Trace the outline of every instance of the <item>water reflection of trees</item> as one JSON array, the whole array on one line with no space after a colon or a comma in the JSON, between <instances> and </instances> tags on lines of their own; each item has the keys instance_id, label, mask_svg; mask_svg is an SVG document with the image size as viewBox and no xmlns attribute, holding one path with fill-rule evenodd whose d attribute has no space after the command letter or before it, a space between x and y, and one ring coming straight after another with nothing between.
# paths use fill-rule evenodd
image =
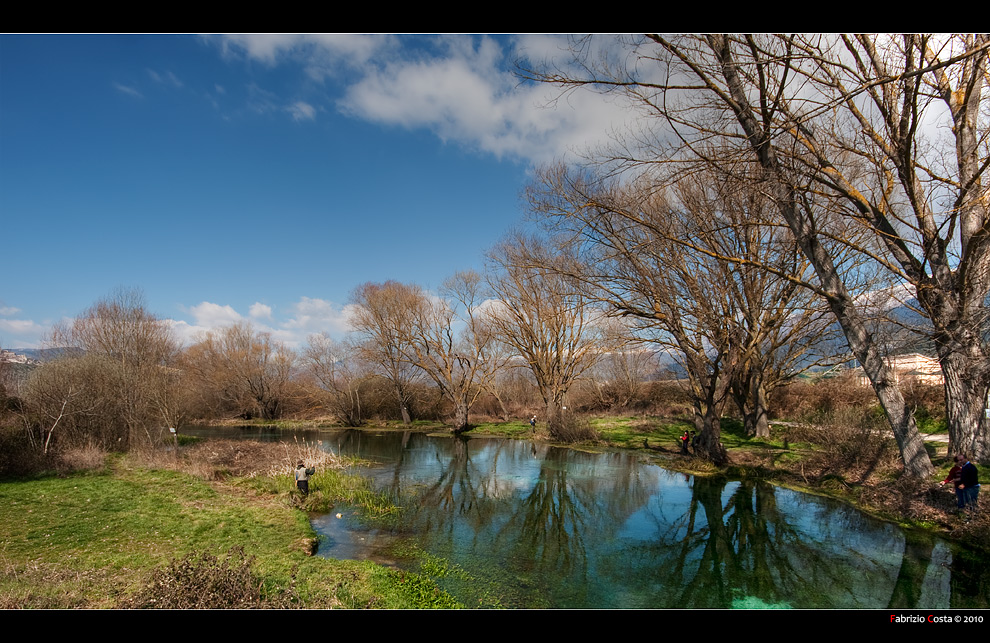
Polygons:
<instances>
[{"instance_id":1,"label":"water reflection of trees","mask_svg":"<svg viewBox=\"0 0 990 643\"><path fill-rule=\"evenodd\" d=\"M414 458L421 467L424 457L399 459L392 477L403 480L405 499L401 531L429 534L431 551L444 555L478 553L487 559L486 568L497 574L529 579L533 593L547 595L544 583L582 587L588 584L589 539L607 538L656 493L657 475L649 470L637 469L635 459L627 454L588 454L565 449L507 441L454 438L435 442L429 452L437 477L410 485L411 480L401 472Z\"/></svg>"},{"instance_id":2,"label":"water reflection of trees","mask_svg":"<svg viewBox=\"0 0 990 643\"><path fill-rule=\"evenodd\" d=\"M630 583L652 588L653 603L642 607L732 607L789 606L793 607L878 606L874 596L865 596L864 577L877 578L862 568L863 560L855 556L843 558L795 526L795 518L779 510L776 487L762 482L744 481L728 488L725 480L714 478L694 478L688 507L682 515L671 520L657 520L657 541L646 545L639 545L629 559L630 564L613 568L613 575Z\"/></svg>"},{"instance_id":3,"label":"water reflection of trees","mask_svg":"<svg viewBox=\"0 0 990 643\"><path fill-rule=\"evenodd\" d=\"M378 478L403 498L404 512L397 530L420 538L423 547L517 593L506 605L531 606L690 607L946 607L950 606L985 607L983 560L953 557L951 585L944 565L932 565L934 541L930 536L880 525L855 510L755 481L731 482L716 478L687 478L687 484L661 482L664 473L624 453L592 454L528 443L479 439L431 439L416 434L388 436L389 446L371 446L355 436L366 457L383 456L395 464ZM950 564L946 547L939 545L943 558Z\"/></svg>"},{"instance_id":4,"label":"water reflection of trees","mask_svg":"<svg viewBox=\"0 0 990 643\"><path fill-rule=\"evenodd\" d=\"M530 490L521 496L509 520L502 525L495 538L496 544L509 550L513 559L524 562L540 574L575 575L586 580L588 561L588 540L609 539L628 517L644 505L656 489L655 477L636 475L633 463L618 454L586 454L569 452L564 449L550 448L541 460L539 474ZM596 475L600 469L607 469L608 475Z\"/></svg>"}]
</instances>

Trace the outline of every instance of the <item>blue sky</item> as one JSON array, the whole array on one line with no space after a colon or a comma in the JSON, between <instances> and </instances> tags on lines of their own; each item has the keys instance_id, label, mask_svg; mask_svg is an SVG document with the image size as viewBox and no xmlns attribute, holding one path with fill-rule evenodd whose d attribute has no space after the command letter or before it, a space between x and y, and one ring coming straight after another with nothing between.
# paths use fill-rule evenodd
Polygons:
<instances>
[{"instance_id":1,"label":"blue sky","mask_svg":"<svg viewBox=\"0 0 990 643\"><path fill-rule=\"evenodd\" d=\"M621 108L595 95L577 93L549 106L550 87L522 83L511 71L521 57L539 60L559 55L564 38L544 36L455 36L329 35L182 36L0 35L0 226L3 272L0 288L0 347L37 347L55 322L74 316L118 287L140 287L152 312L171 321L186 343L203 331L244 319L295 347L313 332L327 331L339 338L346 330L346 307L351 291L362 282L395 279L432 288L459 269L482 269L484 251L523 219L520 194L535 167L599 142L625 118Z\"/></svg>"}]
</instances>

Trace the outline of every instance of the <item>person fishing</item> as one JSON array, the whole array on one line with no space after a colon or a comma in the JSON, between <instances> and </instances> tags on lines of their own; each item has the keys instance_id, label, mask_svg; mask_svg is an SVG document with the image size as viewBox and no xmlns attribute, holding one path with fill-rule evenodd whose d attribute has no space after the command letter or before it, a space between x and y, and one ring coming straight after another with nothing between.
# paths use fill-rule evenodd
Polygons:
<instances>
[{"instance_id":1,"label":"person fishing","mask_svg":"<svg viewBox=\"0 0 990 643\"><path fill-rule=\"evenodd\" d=\"M295 472L295 479L297 487L304 496L308 495L309 489L309 479L315 472L315 467L306 468L304 464L303 460L299 460Z\"/></svg>"}]
</instances>

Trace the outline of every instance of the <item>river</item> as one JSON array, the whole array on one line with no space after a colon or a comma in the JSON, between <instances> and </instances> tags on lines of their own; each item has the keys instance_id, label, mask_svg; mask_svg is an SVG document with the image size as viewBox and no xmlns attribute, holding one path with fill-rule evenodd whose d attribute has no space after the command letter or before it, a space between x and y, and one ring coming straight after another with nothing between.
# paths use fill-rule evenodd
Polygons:
<instances>
[{"instance_id":1,"label":"river","mask_svg":"<svg viewBox=\"0 0 990 643\"><path fill-rule=\"evenodd\" d=\"M760 482L698 477L664 470L640 454L626 451L591 452L504 439L435 437L414 432L340 430L318 434L326 448L373 462L354 471L373 479L375 488L389 492L402 509L399 518L384 525L368 523L356 509L339 507L332 514L313 518L313 527L324 537L318 556L369 560L413 571L426 571L465 605L544 608L987 608L986 557L928 534L877 520L844 504Z\"/></svg>"}]
</instances>

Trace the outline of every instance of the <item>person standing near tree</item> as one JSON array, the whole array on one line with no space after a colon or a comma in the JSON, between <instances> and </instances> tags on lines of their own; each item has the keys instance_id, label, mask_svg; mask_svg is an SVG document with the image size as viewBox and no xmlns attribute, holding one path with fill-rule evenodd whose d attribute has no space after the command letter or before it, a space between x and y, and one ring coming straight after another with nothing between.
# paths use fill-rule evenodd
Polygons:
<instances>
[{"instance_id":1,"label":"person standing near tree","mask_svg":"<svg viewBox=\"0 0 990 643\"><path fill-rule=\"evenodd\" d=\"M956 455L953 460L955 465L949 470L947 477L939 484L943 485L947 483L952 482L957 499L957 508L962 509L964 505L963 498L961 491L959 488L960 480L960 474L962 467L962 456Z\"/></svg>"},{"instance_id":2,"label":"person standing near tree","mask_svg":"<svg viewBox=\"0 0 990 643\"><path fill-rule=\"evenodd\" d=\"M958 488L960 492L960 508L963 508L975 511L980 487L977 468L964 453L959 456L961 462L963 462L960 474Z\"/></svg>"}]
</instances>

